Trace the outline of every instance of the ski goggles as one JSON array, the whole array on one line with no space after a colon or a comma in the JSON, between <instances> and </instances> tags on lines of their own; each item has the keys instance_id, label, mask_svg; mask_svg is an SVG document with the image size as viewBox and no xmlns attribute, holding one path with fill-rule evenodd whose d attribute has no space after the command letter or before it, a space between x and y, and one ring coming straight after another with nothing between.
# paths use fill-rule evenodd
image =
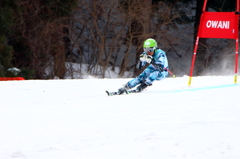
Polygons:
<instances>
[{"instance_id":1,"label":"ski goggles","mask_svg":"<svg viewBox=\"0 0 240 159\"><path fill-rule=\"evenodd\" d=\"M154 52L154 48L152 47L148 47L144 48L144 50L145 53L151 52Z\"/></svg>"}]
</instances>

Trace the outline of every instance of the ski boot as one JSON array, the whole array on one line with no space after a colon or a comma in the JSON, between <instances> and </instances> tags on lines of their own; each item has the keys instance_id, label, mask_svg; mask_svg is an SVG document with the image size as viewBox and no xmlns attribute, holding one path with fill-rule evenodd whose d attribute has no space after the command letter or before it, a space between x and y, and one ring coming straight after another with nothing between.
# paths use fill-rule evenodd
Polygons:
<instances>
[{"instance_id":1,"label":"ski boot","mask_svg":"<svg viewBox=\"0 0 240 159\"><path fill-rule=\"evenodd\" d=\"M124 93L128 90L131 89L128 85L129 84L125 84L124 86L123 84L123 87L119 89L118 90L118 94L120 95Z\"/></svg>"},{"instance_id":2,"label":"ski boot","mask_svg":"<svg viewBox=\"0 0 240 159\"><path fill-rule=\"evenodd\" d=\"M142 91L146 88L152 84L148 84L145 82L143 82L136 88L137 92L141 92Z\"/></svg>"}]
</instances>

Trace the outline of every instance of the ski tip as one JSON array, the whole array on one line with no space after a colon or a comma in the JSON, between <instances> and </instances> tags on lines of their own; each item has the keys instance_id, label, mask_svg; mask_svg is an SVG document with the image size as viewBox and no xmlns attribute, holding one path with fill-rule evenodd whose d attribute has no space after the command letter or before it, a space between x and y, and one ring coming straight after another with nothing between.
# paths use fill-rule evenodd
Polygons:
<instances>
[{"instance_id":1,"label":"ski tip","mask_svg":"<svg viewBox=\"0 0 240 159\"><path fill-rule=\"evenodd\" d=\"M106 90L105 92L106 92L108 96L112 96L117 95L119 94L116 92L110 92Z\"/></svg>"},{"instance_id":2,"label":"ski tip","mask_svg":"<svg viewBox=\"0 0 240 159\"><path fill-rule=\"evenodd\" d=\"M106 89L105 93L106 92L109 97L109 93Z\"/></svg>"}]
</instances>

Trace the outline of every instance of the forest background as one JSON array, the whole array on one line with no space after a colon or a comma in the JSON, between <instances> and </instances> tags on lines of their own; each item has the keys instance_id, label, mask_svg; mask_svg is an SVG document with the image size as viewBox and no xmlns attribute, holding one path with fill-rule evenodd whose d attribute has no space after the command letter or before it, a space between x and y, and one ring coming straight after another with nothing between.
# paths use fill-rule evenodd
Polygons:
<instances>
[{"instance_id":1,"label":"forest background","mask_svg":"<svg viewBox=\"0 0 240 159\"><path fill-rule=\"evenodd\" d=\"M135 67L140 55L143 51L142 46L144 40L148 38L154 38L158 43L158 47L165 51L168 57L170 70L177 76L187 75L189 72L195 39L204 0L0 0L0 77L8 77L21 76L27 79L52 79L56 77L63 79L67 77L75 78L74 73L80 74L79 78L84 78L84 74L88 74L98 78L106 78L108 69L112 71L117 71L118 77L132 77L138 74L142 70L137 70ZM199 44L195 66L194 76L205 75L232 75L234 70L235 41L230 39L211 39L201 38ZM222 12L235 11L236 5L236 0L208 0L207 7L208 11ZM126 72L132 72L132 74L126 74Z\"/></svg>"}]
</instances>

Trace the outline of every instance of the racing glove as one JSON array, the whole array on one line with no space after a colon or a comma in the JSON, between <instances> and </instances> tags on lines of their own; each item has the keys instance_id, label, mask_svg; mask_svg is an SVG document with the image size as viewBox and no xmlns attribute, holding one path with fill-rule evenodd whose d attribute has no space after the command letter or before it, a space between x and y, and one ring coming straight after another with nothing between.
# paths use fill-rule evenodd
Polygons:
<instances>
[{"instance_id":1,"label":"racing glove","mask_svg":"<svg viewBox=\"0 0 240 159\"><path fill-rule=\"evenodd\" d=\"M145 54L141 54L140 56L140 60L144 62L151 63L152 59L152 56Z\"/></svg>"}]
</instances>

